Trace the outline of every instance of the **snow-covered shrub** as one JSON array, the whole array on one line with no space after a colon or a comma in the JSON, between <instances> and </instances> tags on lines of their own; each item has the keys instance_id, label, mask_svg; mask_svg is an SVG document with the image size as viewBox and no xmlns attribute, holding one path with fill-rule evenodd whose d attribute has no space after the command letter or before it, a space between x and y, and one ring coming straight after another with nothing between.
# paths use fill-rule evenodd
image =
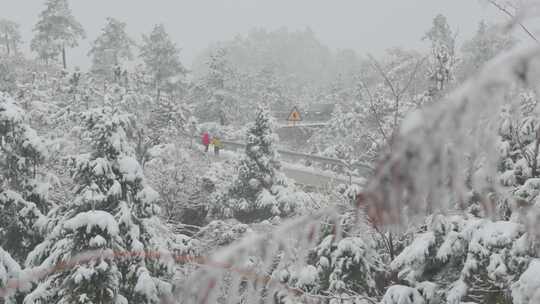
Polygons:
<instances>
[{"instance_id":1,"label":"snow-covered shrub","mask_svg":"<svg viewBox=\"0 0 540 304\"><path fill-rule=\"evenodd\" d=\"M3 299L2 303L17 303L15 299L17 288L12 287L7 285L12 285L10 281L19 278L22 273L19 264L11 257L9 253L5 251L0 247L0 299Z\"/></svg>"},{"instance_id":2,"label":"snow-covered shrub","mask_svg":"<svg viewBox=\"0 0 540 304\"><path fill-rule=\"evenodd\" d=\"M436 284L430 291L431 299L423 292L423 296L431 303L433 299L445 300L449 303L460 303L460 301L500 301L508 296L512 283L516 281L526 268L534 254L534 250L530 238L524 232L524 226L519 224L507 221L493 222L489 220L466 216L435 216L428 223L426 231L418 233L413 240L391 264L390 268L398 273L398 279L412 287L419 289L426 284Z\"/></svg>"},{"instance_id":3,"label":"snow-covered shrub","mask_svg":"<svg viewBox=\"0 0 540 304\"><path fill-rule=\"evenodd\" d=\"M515 304L531 304L540 302L540 260L534 258L530 264L526 271L520 276L519 280L512 285L512 298Z\"/></svg>"},{"instance_id":4,"label":"snow-covered shrub","mask_svg":"<svg viewBox=\"0 0 540 304\"><path fill-rule=\"evenodd\" d=\"M376 297L379 293L380 287L377 281L383 277L385 269L378 253L371 243L360 237L348 237L338 240L332 234L323 239L319 245L314 249L311 257L317 270L321 290L326 290L335 294L346 294L352 291L367 296Z\"/></svg>"},{"instance_id":5,"label":"snow-covered shrub","mask_svg":"<svg viewBox=\"0 0 540 304\"><path fill-rule=\"evenodd\" d=\"M176 145L170 144L156 146L148 152L153 156L147 163L145 167L146 176L149 182L152 186L160 195L161 208L164 216L168 221L179 222L185 224L201 226L205 224L209 207L207 198L210 194L210 189L206 189L203 180L200 176L205 168L195 165L198 163L204 163L204 160L195 152L179 147Z\"/></svg>"},{"instance_id":6,"label":"snow-covered shrub","mask_svg":"<svg viewBox=\"0 0 540 304\"><path fill-rule=\"evenodd\" d=\"M477 301L491 301L496 302L508 297L510 288L512 284L520 275L524 270L524 266L528 264L531 252L529 246L523 246L523 242L529 242L520 238L524 237L524 226L515 223L502 221L496 222L492 222L486 221L473 232L468 247L468 251L461 274L461 277L457 285L448 292L451 294L459 294L459 292L454 292L454 288L462 289L462 281L467 287L467 294L462 294L462 299L471 299Z\"/></svg>"},{"instance_id":7,"label":"snow-covered shrub","mask_svg":"<svg viewBox=\"0 0 540 304\"><path fill-rule=\"evenodd\" d=\"M439 258L443 260L447 258L447 248L442 245L449 246L459 245L460 244L445 244L445 236L453 234L457 230L461 228L462 220L458 218L452 219L448 219L440 215L435 215L426 221L426 229L415 235L412 241L390 264L391 269L398 272L398 278L403 281L413 285L424 280L425 273L431 273L442 267ZM450 249L459 250L458 246ZM455 240L454 236L448 237ZM439 248L444 248L439 253ZM463 251L457 253L465 254Z\"/></svg>"},{"instance_id":8,"label":"snow-covered shrub","mask_svg":"<svg viewBox=\"0 0 540 304\"><path fill-rule=\"evenodd\" d=\"M399 285L395 285L388 288L382 300L381 304L425 304L426 302L420 293L415 289L407 286Z\"/></svg>"},{"instance_id":9,"label":"snow-covered shrub","mask_svg":"<svg viewBox=\"0 0 540 304\"><path fill-rule=\"evenodd\" d=\"M223 162L213 163L207 168L205 173L201 179L201 198L208 200L209 204L209 219L216 219L231 218L233 215L232 210L222 203L228 199L228 194L230 182L234 179L234 172L237 165L236 160L227 160Z\"/></svg>"},{"instance_id":10,"label":"snow-covered shrub","mask_svg":"<svg viewBox=\"0 0 540 304\"><path fill-rule=\"evenodd\" d=\"M200 240L203 247L209 250L214 250L217 248L229 245L245 236L253 231L248 225L240 223L235 220L214 220L209 223L198 232L198 239Z\"/></svg>"}]
</instances>

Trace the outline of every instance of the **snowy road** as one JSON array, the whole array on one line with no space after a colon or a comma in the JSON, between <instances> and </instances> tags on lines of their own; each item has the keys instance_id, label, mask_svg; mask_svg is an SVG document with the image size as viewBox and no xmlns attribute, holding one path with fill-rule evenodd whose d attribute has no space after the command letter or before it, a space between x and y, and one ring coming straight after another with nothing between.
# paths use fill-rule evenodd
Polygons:
<instances>
[{"instance_id":1,"label":"snowy road","mask_svg":"<svg viewBox=\"0 0 540 304\"><path fill-rule=\"evenodd\" d=\"M366 182L364 178L354 176L350 178L347 176L339 175L333 172L320 170L310 167L306 167L292 162L307 156L303 154L289 151L278 151L282 157L282 169L285 175L296 182L297 184L313 188L319 188L334 187L340 184L347 184L351 182L354 184L362 185ZM224 147L225 149L218 158L210 157L216 161L220 159L225 159L234 157L246 147L242 144L224 141ZM307 155L311 160L332 164L338 164L339 160L336 160L317 156Z\"/></svg>"},{"instance_id":2,"label":"snowy road","mask_svg":"<svg viewBox=\"0 0 540 304\"><path fill-rule=\"evenodd\" d=\"M300 164L294 164L286 161L282 161L282 169L286 176L294 180L299 184L311 187L317 188L334 187L340 184L348 184L350 183L358 185L366 185L366 180L364 177L340 175L334 172L322 170L316 168L304 166Z\"/></svg>"},{"instance_id":3,"label":"snowy road","mask_svg":"<svg viewBox=\"0 0 540 304\"><path fill-rule=\"evenodd\" d=\"M287 177L293 180L298 184L316 188L322 188L336 186L339 184L347 184L351 181L352 183L357 184L363 185L366 181L364 179L356 177L351 179L350 181L348 177L335 175L331 175L326 172L318 172L314 170L309 170L312 168L302 168L282 162L282 170Z\"/></svg>"}]
</instances>

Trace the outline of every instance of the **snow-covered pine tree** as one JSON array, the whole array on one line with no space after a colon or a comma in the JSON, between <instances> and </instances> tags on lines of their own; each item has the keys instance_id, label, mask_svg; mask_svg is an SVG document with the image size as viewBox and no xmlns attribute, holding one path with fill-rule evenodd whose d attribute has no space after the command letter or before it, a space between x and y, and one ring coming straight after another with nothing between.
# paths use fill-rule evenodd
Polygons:
<instances>
[{"instance_id":1,"label":"snow-covered pine tree","mask_svg":"<svg viewBox=\"0 0 540 304\"><path fill-rule=\"evenodd\" d=\"M257 99L260 100L271 109L276 108L276 109L281 107L286 108L290 106L285 99L284 93L278 78L277 76L276 67L270 65L261 69L255 76L255 88L256 92L260 97Z\"/></svg>"},{"instance_id":2,"label":"snow-covered pine tree","mask_svg":"<svg viewBox=\"0 0 540 304\"><path fill-rule=\"evenodd\" d=\"M275 216L287 216L297 211L308 201L304 193L296 190L287 181L280 171L281 165L275 149L276 136L273 131L271 116L267 108L260 106L257 111L255 121L248 129L246 139L247 140L245 153L238 166L238 174L235 178L226 198L222 198L227 213L231 213L234 217L243 222L251 222L269 219Z\"/></svg>"},{"instance_id":3,"label":"snow-covered pine tree","mask_svg":"<svg viewBox=\"0 0 540 304\"><path fill-rule=\"evenodd\" d=\"M337 103L328 122L328 124L321 131L316 133L309 141L321 150L321 154L328 157L338 158L350 164L358 160L361 155L368 152L370 146L366 147L366 138L365 134L368 129L365 125L366 120L364 115L353 110L349 111L343 111L343 107Z\"/></svg>"},{"instance_id":4,"label":"snow-covered pine tree","mask_svg":"<svg viewBox=\"0 0 540 304\"><path fill-rule=\"evenodd\" d=\"M481 21L478 26L476 34L469 40L464 42L462 48L461 48L463 60L459 65L460 69L461 78L465 79L480 68L488 61L500 53L508 50L516 44L516 40L510 34L503 31L497 26Z\"/></svg>"},{"instance_id":5,"label":"snow-covered pine tree","mask_svg":"<svg viewBox=\"0 0 540 304\"><path fill-rule=\"evenodd\" d=\"M203 80L203 86L206 94L202 94L204 99L197 107L197 114L204 120L218 121L222 125L226 125L239 116L239 103L235 95L230 88L235 72L230 65L228 57L228 50L223 47L219 47L211 53L209 60L207 64L208 68L208 73Z\"/></svg>"},{"instance_id":6,"label":"snow-covered pine tree","mask_svg":"<svg viewBox=\"0 0 540 304\"><path fill-rule=\"evenodd\" d=\"M384 277L385 268L381 257L376 250L372 241L362 237L356 236L347 237L337 240L335 235L328 235L321 241L315 249L311 251L310 260L313 265L316 269L320 292L335 295L351 297L357 295L361 298L366 297L375 298L380 295L380 287L377 282ZM304 286L297 286L301 288Z\"/></svg>"},{"instance_id":7,"label":"snow-covered pine tree","mask_svg":"<svg viewBox=\"0 0 540 304\"><path fill-rule=\"evenodd\" d=\"M167 134L168 136L177 135L180 133L185 133L187 128L187 123L190 116L190 111L186 104L179 100L168 98L161 98L153 107L151 115L151 127L155 129L155 131Z\"/></svg>"},{"instance_id":8,"label":"snow-covered pine tree","mask_svg":"<svg viewBox=\"0 0 540 304\"><path fill-rule=\"evenodd\" d=\"M186 70L179 59L179 50L174 42L170 38L163 25L155 25L150 35L143 35L143 44L140 49L140 56L143 61L148 72L152 75L154 88L157 90L157 100L160 100L162 87L173 78L181 78L186 74Z\"/></svg>"},{"instance_id":9,"label":"snow-covered pine tree","mask_svg":"<svg viewBox=\"0 0 540 304\"><path fill-rule=\"evenodd\" d=\"M52 273L40 282L35 290L26 297L26 303L40 303L44 301L51 303L157 303L171 292L170 282L174 263L171 252L175 247L172 235L156 216L159 211L157 193L145 183L142 169L134 157L126 133L130 120L128 116L117 113L109 108L99 108L82 114L86 131L84 137L91 149L90 153L81 155L74 160L74 177L78 185L76 198L59 212L61 216L52 232L30 255L27 261L28 266L38 266L45 270L64 265L59 271Z\"/></svg>"},{"instance_id":10,"label":"snow-covered pine tree","mask_svg":"<svg viewBox=\"0 0 540 304\"><path fill-rule=\"evenodd\" d=\"M157 106L152 96L145 93L140 87L135 90L130 90L118 100L120 101L115 103L115 105L119 105L123 111L129 113L136 122L137 123L131 125L131 131L135 149L136 158L140 165L144 167L147 160L149 160L149 150L153 147L161 142L164 135L160 131L156 126L156 122L153 121L153 111Z\"/></svg>"},{"instance_id":11,"label":"snow-covered pine tree","mask_svg":"<svg viewBox=\"0 0 540 304\"><path fill-rule=\"evenodd\" d=\"M92 71L101 74L112 73L111 70L115 65L121 64L123 60L131 60L133 56L132 53L132 48L135 44L135 43L126 32L126 23L120 21L116 19L109 17L105 26L102 31L101 35L94 41L88 55L92 56Z\"/></svg>"},{"instance_id":12,"label":"snow-covered pine tree","mask_svg":"<svg viewBox=\"0 0 540 304\"><path fill-rule=\"evenodd\" d=\"M17 85L16 80L17 76L14 62L10 58L2 57L0 60L0 92L11 93L15 92L17 89Z\"/></svg>"},{"instance_id":13,"label":"snow-covered pine tree","mask_svg":"<svg viewBox=\"0 0 540 304\"><path fill-rule=\"evenodd\" d=\"M48 184L39 180L39 168L48 152L44 142L26 122L26 116L23 110L15 104L14 100L0 92L0 241L3 248L12 254L15 259L23 262L30 250L41 241L40 226L44 224L44 215L48 211L50 206L46 197Z\"/></svg>"},{"instance_id":14,"label":"snow-covered pine tree","mask_svg":"<svg viewBox=\"0 0 540 304\"><path fill-rule=\"evenodd\" d=\"M505 303L510 293L512 285L526 269L532 259L535 255L531 236L524 231L524 226L510 221L493 221L476 217L471 215L455 215L451 216L435 215L428 218L424 227L420 232L416 234L412 242L390 264L391 271L395 271L400 282L418 290L427 303L438 303L443 300L447 303L461 303L461 301L472 301L478 303Z\"/></svg>"},{"instance_id":15,"label":"snow-covered pine tree","mask_svg":"<svg viewBox=\"0 0 540 304\"><path fill-rule=\"evenodd\" d=\"M431 51L432 53L431 62L430 78L434 84L432 88L436 95L448 88L449 82L454 79L453 71L456 61L455 40L456 36L451 29L445 16L439 13L433 20L433 24L430 30L424 35L423 40L428 40L431 44Z\"/></svg>"},{"instance_id":16,"label":"snow-covered pine tree","mask_svg":"<svg viewBox=\"0 0 540 304\"><path fill-rule=\"evenodd\" d=\"M21 39L20 28L19 24L13 21L4 19L0 19L0 47L4 47L4 54L8 56L13 54L17 54L19 50L19 44L21 43Z\"/></svg>"},{"instance_id":17,"label":"snow-covered pine tree","mask_svg":"<svg viewBox=\"0 0 540 304\"><path fill-rule=\"evenodd\" d=\"M181 100L171 98L162 96L158 102L154 101L152 96L138 89L128 91L118 98L116 104L124 111L131 114L136 123L131 126L132 135L135 146L135 152L138 162L144 167L146 163L150 158L149 151L158 144L168 144L180 136L190 132L188 122L191 119L189 107Z\"/></svg>"},{"instance_id":18,"label":"snow-covered pine tree","mask_svg":"<svg viewBox=\"0 0 540 304\"><path fill-rule=\"evenodd\" d=\"M280 164L275 150L276 136L273 132L273 128L269 110L261 106L257 110L255 121L247 130L245 155L240 162L238 169L238 175L230 191L230 195L234 198L233 212L235 217L240 220L245 222L249 222L271 218L272 216L281 214L275 196L271 193L273 185L278 183Z\"/></svg>"},{"instance_id":19,"label":"snow-covered pine tree","mask_svg":"<svg viewBox=\"0 0 540 304\"><path fill-rule=\"evenodd\" d=\"M31 42L31 49L38 53L39 57L47 63L51 60L56 59L61 53L62 57L63 68L67 69L66 56L66 47L76 47L80 38L85 38L85 32L82 26L74 17L69 6L68 0L47 0L45 4L45 9L40 14L39 19L34 29L35 35Z\"/></svg>"}]
</instances>

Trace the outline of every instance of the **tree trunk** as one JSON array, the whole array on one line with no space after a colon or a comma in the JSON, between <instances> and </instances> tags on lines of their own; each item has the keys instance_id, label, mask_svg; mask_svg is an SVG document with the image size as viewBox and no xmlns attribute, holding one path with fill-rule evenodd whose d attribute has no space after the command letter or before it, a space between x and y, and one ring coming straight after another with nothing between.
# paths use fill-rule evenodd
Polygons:
<instances>
[{"instance_id":1,"label":"tree trunk","mask_svg":"<svg viewBox=\"0 0 540 304\"><path fill-rule=\"evenodd\" d=\"M220 125L223 126L224 126L228 123L227 122L226 116L224 110L220 109L219 114Z\"/></svg>"},{"instance_id":2,"label":"tree trunk","mask_svg":"<svg viewBox=\"0 0 540 304\"><path fill-rule=\"evenodd\" d=\"M155 79L156 93L156 102L159 102L160 100L161 91L160 88L160 82L161 82L159 77L158 75Z\"/></svg>"},{"instance_id":3,"label":"tree trunk","mask_svg":"<svg viewBox=\"0 0 540 304\"><path fill-rule=\"evenodd\" d=\"M6 33L5 35L6 46L7 56L11 55L10 54L10 48L9 37Z\"/></svg>"},{"instance_id":4,"label":"tree trunk","mask_svg":"<svg viewBox=\"0 0 540 304\"><path fill-rule=\"evenodd\" d=\"M65 46L62 46L62 54L63 68L66 69L67 69L66 56L66 51Z\"/></svg>"},{"instance_id":5,"label":"tree trunk","mask_svg":"<svg viewBox=\"0 0 540 304\"><path fill-rule=\"evenodd\" d=\"M531 169L531 175L533 178L538 176L538 155L540 151L540 130L538 131L536 131L536 139L533 153Z\"/></svg>"},{"instance_id":6,"label":"tree trunk","mask_svg":"<svg viewBox=\"0 0 540 304\"><path fill-rule=\"evenodd\" d=\"M388 236L389 246L389 252L391 260L393 261L395 257L395 252L394 245L393 236L392 232L389 232L389 238Z\"/></svg>"}]
</instances>

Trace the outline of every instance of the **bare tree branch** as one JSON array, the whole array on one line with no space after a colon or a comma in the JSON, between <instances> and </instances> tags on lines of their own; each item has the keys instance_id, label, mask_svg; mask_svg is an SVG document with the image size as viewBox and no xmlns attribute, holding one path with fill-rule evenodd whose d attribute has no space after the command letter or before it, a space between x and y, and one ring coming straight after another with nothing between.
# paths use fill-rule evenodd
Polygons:
<instances>
[{"instance_id":1,"label":"bare tree branch","mask_svg":"<svg viewBox=\"0 0 540 304\"><path fill-rule=\"evenodd\" d=\"M393 140L394 135L398 125L399 110L400 104L402 97L412 84L415 77L420 68L421 64L428 58L426 56L417 61L413 70L405 83L402 88L399 88L398 84L393 83L389 76L384 70L377 60L372 56L368 55L372 65L376 71L380 74L384 81L391 91L394 98L394 110L393 117L392 134L390 139Z\"/></svg>"},{"instance_id":2,"label":"bare tree branch","mask_svg":"<svg viewBox=\"0 0 540 304\"><path fill-rule=\"evenodd\" d=\"M540 43L538 39L535 36L522 22L518 21L518 18L507 9L496 1L494 0L488 0L488 4L489 3L498 9L502 12L507 15L518 24L525 33L536 42Z\"/></svg>"},{"instance_id":3,"label":"bare tree branch","mask_svg":"<svg viewBox=\"0 0 540 304\"><path fill-rule=\"evenodd\" d=\"M424 56L424 57L419 60L418 60L412 73L411 73L409 78L402 90L401 89L400 95L402 95L408 90L416 76L419 70L421 65L428 59L428 56Z\"/></svg>"},{"instance_id":4,"label":"bare tree branch","mask_svg":"<svg viewBox=\"0 0 540 304\"><path fill-rule=\"evenodd\" d=\"M389 140L385 131L382 125L382 119L381 119L379 114L376 109L374 103L374 98L369 89L367 85L360 80L359 82L360 84L364 89L368 95L369 107L370 111L373 113L377 127L383 138L387 143Z\"/></svg>"}]
</instances>

